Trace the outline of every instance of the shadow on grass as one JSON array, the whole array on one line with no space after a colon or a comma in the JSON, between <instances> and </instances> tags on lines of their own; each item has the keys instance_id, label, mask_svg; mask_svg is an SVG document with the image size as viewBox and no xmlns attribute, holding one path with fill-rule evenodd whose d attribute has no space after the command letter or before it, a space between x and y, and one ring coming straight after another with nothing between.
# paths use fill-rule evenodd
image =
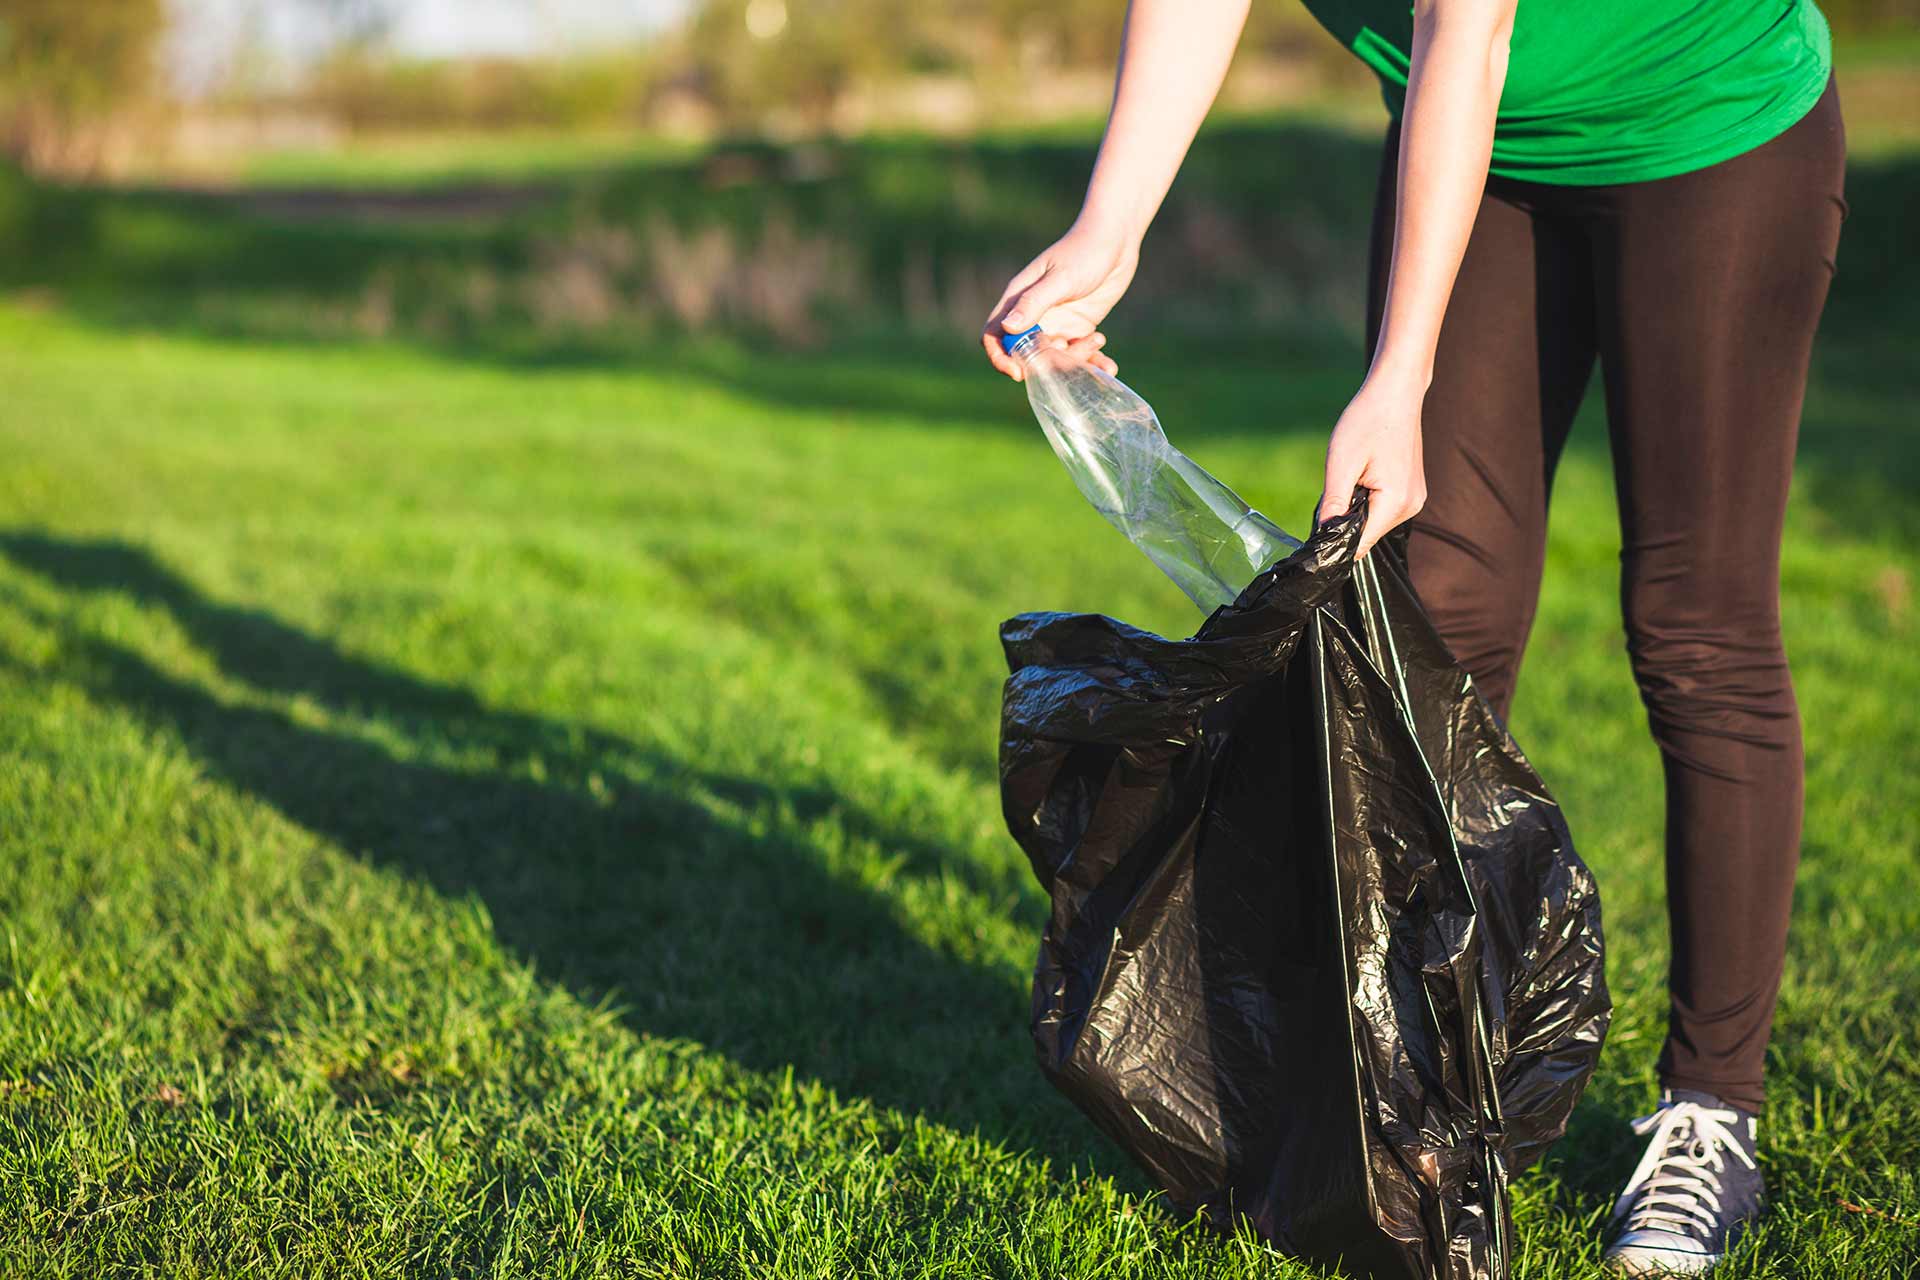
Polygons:
<instances>
[{"instance_id":1,"label":"shadow on grass","mask_svg":"<svg viewBox=\"0 0 1920 1280\"><path fill-rule=\"evenodd\" d=\"M904 932L886 899L827 866L797 830L822 817L903 857L909 875L969 877L968 865L921 838L891 829L836 792L698 771L602 731L485 706L469 692L358 659L265 613L212 601L146 552L123 543L0 532L0 555L68 593L118 592L169 614L226 676L265 694L314 700L346 719L376 720L422 743L453 744L488 763L466 768L399 758L373 740L297 722L283 710L228 701L112 641L70 632L72 678L177 737L208 772L356 856L422 879L447 897L477 896L502 943L590 1003L611 993L635 1032L695 1040L763 1073L793 1069L838 1089L1056 1161L1056 1177L1077 1164L1143 1194L1151 1185L1125 1157L1073 1114L1031 1067L1025 978L939 951ZM1588 1216L1611 1194L1626 1113L1591 1097L1548 1162L1555 1212Z\"/></svg>"},{"instance_id":2,"label":"shadow on grass","mask_svg":"<svg viewBox=\"0 0 1920 1280\"><path fill-rule=\"evenodd\" d=\"M1123 1157L1074 1123L1031 1065L1024 977L937 950L905 932L887 899L824 863L804 828L830 815L846 833L902 858L905 875L954 878L998 899L1007 891L926 839L890 828L840 793L700 771L603 732L483 705L469 693L356 658L263 613L211 601L145 552L114 541L75 541L19 531L0 535L0 554L69 593L116 591L169 614L228 677L264 694L311 699L347 719L375 720L423 746L443 745L487 763L463 767L398 757L368 737L298 722L283 710L229 701L104 638L73 633L71 674L91 690L174 734L210 773L354 855L422 879L453 899L472 894L485 904L500 941L591 1003L611 992L636 1032L693 1039L763 1073L792 1068L840 1090L1058 1160L1093 1165L1144 1188Z\"/></svg>"}]
</instances>

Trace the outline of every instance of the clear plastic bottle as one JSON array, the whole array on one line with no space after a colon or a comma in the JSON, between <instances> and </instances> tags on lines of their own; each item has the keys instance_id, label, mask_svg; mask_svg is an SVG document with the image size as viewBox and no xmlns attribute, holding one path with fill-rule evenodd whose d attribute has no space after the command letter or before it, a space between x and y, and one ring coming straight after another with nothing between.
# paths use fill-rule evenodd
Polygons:
<instances>
[{"instance_id":1,"label":"clear plastic bottle","mask_svg":"<svg viewBox=\"0 0 1920 1280\"><path fill-rule=\"evenodd\" d=\"M1232 602L1259 573L1301 545L1169 443L1151 407L1133 391L1107 373L1050 345L1037 327L1002 337L1003 349L1023 363L1028 399L1051 445L1088 501L1178 585L1204 612Z\"/></svg>"}]
</instances>

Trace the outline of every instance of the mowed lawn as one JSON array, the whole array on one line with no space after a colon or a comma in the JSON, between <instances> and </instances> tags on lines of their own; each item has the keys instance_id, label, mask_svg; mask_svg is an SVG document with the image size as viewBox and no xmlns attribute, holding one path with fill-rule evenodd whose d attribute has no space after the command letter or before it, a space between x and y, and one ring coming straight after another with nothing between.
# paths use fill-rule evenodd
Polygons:
<instances>
[{"instance_id":1,"label":"mowed lawn","mask_svg":"<svg viewBox=\"0 0 1920 1280\"><path fill-rule=\"evenodd\" d=\"M850 344L785 355L713 343L543 363L404 344L261 342L99 319L32 295L0 304L0 1276L1284 1277L1318 1273L1168 1217L1141 1176L1039 1077L1025 1032L1027 985L1045 899L1001 825L994 762L1002 618L1029 608L1091 609L1183 633L1198 615L1079 500L1010 387L956 345ZM1920 1260L1920 665L1913 586L1920 564L1912 308L1883 321L1867 289L1821 351L1785 556L1786 623L1808 730L1806 847L1762 1140L1776 1211L1729 1277L1896 1277ZM1591 405L1558 484L1546 591L1513 727L1561 798L1605 894L1615 1031L1569 1137L1516 1187L1523 1278L1591 1275L1598 1227L1637 1153L1625 1121L1648 1108L1665 1005L1660 773L1623 657L1606 447ZM1317 491L1324 432L1352 388L1358 353L1272 344L1116 351L1177 440L1297 533Z\"/></svg>"}]
</instances>

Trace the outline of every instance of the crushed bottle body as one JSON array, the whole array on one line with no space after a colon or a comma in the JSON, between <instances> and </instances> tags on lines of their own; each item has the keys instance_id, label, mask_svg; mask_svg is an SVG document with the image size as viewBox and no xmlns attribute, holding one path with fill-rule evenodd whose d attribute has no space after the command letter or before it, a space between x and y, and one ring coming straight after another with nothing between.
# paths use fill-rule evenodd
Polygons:
<instances>
[{"instance_id":1,"label":"crushed bottle body","mask_svg":"<svg viewBox=\"0 0 1920 1280\"><path fill-rule=\"evenodd\" d=\"M1024 363L1029 401L1050 444L1088 502L1152 561L1204 612L1232 602L1258 574L1302 545L1169 442L1149 404L1112 376L1047 344L1038 333L1030 333L1009 348Z\"/></svg>"}]
</instances>

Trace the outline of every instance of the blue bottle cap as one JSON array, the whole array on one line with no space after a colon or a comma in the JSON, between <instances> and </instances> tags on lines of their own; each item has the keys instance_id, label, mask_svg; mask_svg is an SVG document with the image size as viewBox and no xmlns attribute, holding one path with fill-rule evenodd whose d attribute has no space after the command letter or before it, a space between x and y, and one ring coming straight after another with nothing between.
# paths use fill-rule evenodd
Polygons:
<instances>
[{"instance_id":1,"label":"blue bottle cap","mask_svg":"<svg viewBox=\"0 0 1920 1280\"><path fill-rule=\"evenodd\" d=\"M1004 352L1011 354L1016 345L1025 338L1040 331L1040 326L1036 324L1019 333L1004 334L1000 340Z\"/></svg>"}]
</instances>

